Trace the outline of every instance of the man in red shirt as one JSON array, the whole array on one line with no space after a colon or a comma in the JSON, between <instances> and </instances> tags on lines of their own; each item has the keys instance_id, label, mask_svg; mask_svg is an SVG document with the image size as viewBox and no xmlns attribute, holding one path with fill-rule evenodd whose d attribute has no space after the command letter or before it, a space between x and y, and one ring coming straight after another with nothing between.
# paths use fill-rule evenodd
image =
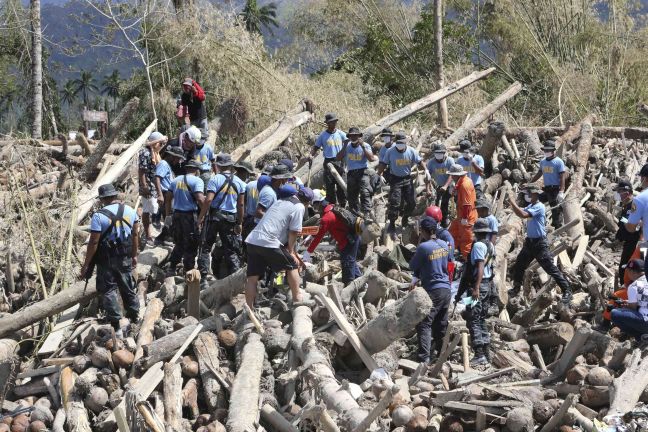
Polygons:
<instances>
[{"instance_id":1,"label":"man in red shirt","mask_svg":"<svg viewBox=\"0 0 648 432\"><path fill-rule=\"evenodd\" d=\"M208 129L207 113L205 103L205 92L197 82L191 78L187 77L182 81L182 93L180 99L180 104L177 115L186 125L193 125L201 129L202 137L204 140L209 136Z\"/></svg>"},{"instance_id":2,"label":"man in red shirt","mask_svg":"<svg viewBox=\"0 0 648 432\"><path fill-rule=\"evenodd\" d=\"M355 279L361 276L361 272L356 262L360 241L359 235L351 230L333 211L334 205L327 202L324 197L319 191L315 191L312 203L313 208L321 214L320 225L318 233L312 238L306 241L303 245L308 246L308 250L304 254L304 261L310 261L310 256L314 251L326 234L329 232L337 244L340 255L342 271L342 281L346 285Z\"/></svg>"}]
</instances>

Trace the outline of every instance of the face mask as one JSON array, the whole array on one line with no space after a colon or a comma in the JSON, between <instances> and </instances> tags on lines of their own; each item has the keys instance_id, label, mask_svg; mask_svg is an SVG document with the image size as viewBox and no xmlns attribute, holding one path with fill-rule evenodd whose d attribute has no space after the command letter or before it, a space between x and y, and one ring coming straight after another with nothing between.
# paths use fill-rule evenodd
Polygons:
<instances>
[{"instance_id":1,"label":"face mask","mask_svg":"<svg viewBox=\"0 0 648 432\"><path fill-rule=\"evenodd\" d=\"M472 156L470 152L464 152L463 154L465 159L470 159Z\"/></svg>"},{"instance_id":2,"label":"face mask","mask_svg":"<svg viewBox=\"0 0 648 432\"><path fill-rule=\"evenodd\" d=\"M407 148L407 144L401 143L397 143L396 146L397 149L402 152Z\"/></svg>"},{"instance_id":3,"label":"face mask","mask_svg":"<svg viewBox=\"0 0 648 432\"><path fill-rule=\"evenodd\" d=\"M620 194L618 193L620 192L615 192L614 195L614 201L617 202L621 202L622 198Z\"/></svg>"},{"instance_id":4,"label":"face mask","mask_svg":"<svg viewBox=\"0 0 648 432\"><path fill-rule=\"evenodd\" d=\"M384 136L383 138L383 142L386 144L390 143L391 141L391 137L389 136Z\"/></svg>"},{"instance_id":5,"label":"face mask","mask_svg":"<svg viewBox=\"0 0 648 432\"><path fill-rule=\"evenodd\" d=\"M435 159L439 161L442 161L444 159L445 155L445 153L435 153Z\"/></svg>"},{"instance_id":6,"label":"face mask","mask_svg":"<svg viewBox=\"0 0 648 432\"><path fill-rule=\"evenodd\" d=\"M530 195L525 193L524 198L527 203L530 203L532 200Z\"/></svg>"},{"instance_id":7,"label":"face mask","mask_svg":"<svg viewBox=\"0 0 648 432\"><path fill-rule=\"evenodd\" d=\"M360 142L360 138L356 138L351 141L351 142L354 147L356 147Z\"/></svg>"},{"instance_id":8,"label":"face mask","mask_svg":"<svg viewBox=\"0 0 648 432\"><path fill-rule=\"evenodd\" d=\"M553 152L544 152L545 156L545 157L549 159L553 157L554 153L553 155Z\"/></svg>"}]
</instances>

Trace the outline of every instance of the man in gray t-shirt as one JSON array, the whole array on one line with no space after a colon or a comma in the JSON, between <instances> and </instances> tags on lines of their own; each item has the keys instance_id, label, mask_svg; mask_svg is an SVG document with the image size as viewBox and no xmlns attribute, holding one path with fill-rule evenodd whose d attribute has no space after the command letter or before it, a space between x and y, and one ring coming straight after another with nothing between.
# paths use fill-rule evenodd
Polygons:
<instances>
[{"instance_id":1,"label":"man in gray t-shirt","mask_svg":"<svg viewBox=\"0 0 648 432\"><path fill-rule=\"evenodd\" d=\"M306 207L313 199L313 191L303 186L298 193L293 185L285 185L280 188L279 195L288 197L276 202L267 210L257 225L246 238L248 263L247 265L246 300L249 307L253 308L257 290L257 282L269 266L273 272L285 271L288 283L292 294L293 302L300 302L302 297L299 290L300 278L298 271L299 261L295 251L295 246L298 234L302 229L302 223Z\"/></svg>"}]
</instances>

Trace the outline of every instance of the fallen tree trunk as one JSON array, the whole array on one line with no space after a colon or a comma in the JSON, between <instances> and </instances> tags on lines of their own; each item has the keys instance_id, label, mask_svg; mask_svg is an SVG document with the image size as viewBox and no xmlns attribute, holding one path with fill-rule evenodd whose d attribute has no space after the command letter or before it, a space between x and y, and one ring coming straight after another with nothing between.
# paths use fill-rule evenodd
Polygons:
<instances>
[{"instance_id":1,"label":"fallen tree trunk","mask_svg":"<svg viewBox=\"0 0 648 432\"><path fill-rule=\"evenodd\" d=\"M102 139L88 158L83 168L79 174L80 178L88 182L92 181L96 173L96 169L102 158L105 153L118 136L126 127L138 108L140 100L135 96L124 106L116 118L112 122L109 127L106 134Z\"/></svg>"},{"instance_id":2,"label":"fallen tree trunk","mask_svg":"<svg viewBox=\"0 0 648 432\"><path fill-rule=\"evenodd\" d=\"M524 327L532 324L541 316L545 313L547 308L552 304L552 297L550 285L546 285L541 292L539 292L529 307L520 310L511 320L514 323Z\"/></svg>"},{"instance_id":3,"label":"fallen tree trunk","mask_svg":"<svg viewBox=\"0 0 648 432\"><path fill-rule=\"evenodd\" d=\"M307 123L313 119L313 113L306 111L288 117L284 117L279 123L275 131L263 141L250 150L249 156L247 158L253 165L259 158L272 151L276 148L290 136L292 130Z\"/></svg>"},{"instance_id":4,"label":"fallen tree trunk","mask_svg":"<svg viewBox=\"0 0 648 432\"><path fill-rule=\"evenodd\" d=\"M622 138L636 140L648 139L648 128L642 127L623 127L597 126L593 128L594 136L598 138ZM505 135L510 139L521 139L526 134L537 134L541 140L557 137L565 134L571 127L511 127L506 130ZM472 130L472 137L476 139L483 139L487 133L487 128L477 128Z\"/></svg>"},{"instance_id":5,"label":"fallen tree trunk","mask_svg":"<svg viewBox=\"0 0 648 432\"><path fill-rule=\"evenodd\" d=\"M139 151L146 142L149 135L157 128L157 119L155 119L126 151L120 155L120 156L101 179L97 179L96 184L92 189L80 195L77 201L81 203L77 210L77 223L79 226L93 206L94 202L98 195L98 188L101 184L112 183L125 171L131 159L137 155Z\"/></svg>"},{"instance_id":6,"label":"fallen tree trunk","mask_svg":"<svg viewBox=\"0 0 648 432\"><path fill-rule=\"evenodd\" d=\"M219 348L216 336L210 332L205 332L198 335L193 343L193 349L199 365L199 370L202 383L203 393L204 399L211 414L215 414L217 409L226 407L227 403L226 395L215 373L219 368L219 360L218 356Z\"/></svg>"},{"instance_id":7,"label":"fallen tree trunk","mask_svg":"<svg viewBox=\"0 0 648 432\"><path fill-rule=\"evenodd\" d=\"M624 414L634 409L643 391L648 385L648 373L646 373L648 366L648 357L645 357L645 352L635 348L623 374L614 379L611 387L610 398L610 407L608 411L609 414Z\"/></svg>"},{"instance_id":8,"label":"fallen tree trunk","mask_svg":"<svg viewBox=\"0 0 648 432\"><path fill-rule=\"evenodd\" d=\"M14 357L18 350L18 342L14 340L10 339L0 339L0 363L6 362L8 360L14 358Z\"/></svg>"},{"instance_id":9,"label":"fallen tree trunk","mask_svg":"<svg viewBox=\"0 0 648 432\"><path fill-rule=\"evenodd\" d=\"M574 329L571 324L562 322L555 323L531 328L527 330L526 337L527 342L531 345L537 344L540 348L549 348L561 345L566 345L573 337L574 333Z\"/></svg>"},{"instance_id":10,"label":"fallen tree trunk","mask_svg":"<svg viewBox=\"0 0 648 432\"><path fill-rule=\"evenodd\" d=\"M444 142L447 148L456 146L460 140L466 138L472 129L488 119L492 115L508 101L516 95L522 90L522 84L518 82L515 82L507 89L490 103L472 115L457 129Z\"/></svg>"},{"instance_id":11,"label":"fallen tree trunk","mask_svg":"<svg viewBox=\"0 0 648 432\"><path fill-rule=\"evenodd\" d=\"M353 297L362 290L365 284L367 284L367 288L363 299L365 303L370 303L377 304L379 300L383 298L392 291L398 288L400 284L396 281L390 278L386 277L383 273L376 270L372 270L364 273L361 277L354 280L341 290L340 297L344 305L349 304Z\"/></svg>"},{"instance_id":12,"label":"fallen tree trunk","mask_svg":"<svg viewBox=\"0 0 648 432\"><path fill-rule=\"evenodd\" d=\"M508 288L506 284L506 269L508 265L507 255L512 248L516 240L522 231L523 223L521 219L512 215L504 225L500 228L495 248L496 254L494 266L496 270L496 284L498 292L498 298L500 305L506 305L508 302ZM506 181L505 185L511 186Z\"/></svg>"},{"instance_id":13,"label":"fallen tree trunk","mask_svg":"<svg viewBox=\"0 0 648 432\"><path fill-rule=\"evenodd\" d=\"M134 357L134 361L133 363L142 357L144 352L143 345L149 345L153 340L153 330L155 322L158 320L164 307L163 301L158 298L152 298L149 302L144 313L142 324L141 324L137 339L137 345Z\"/></svg>"},{"instance_id":14,"label":"fallen tree trunk","mask_svg":"<svg viewBox=\"0 0 648 432\"><path fill-rule=\"evenodd\" d=\"M244 432L256 430L255 425L259 411L260 380L263 369L263 363L265 352L265 348L261 340L261 336L255 333L250 333L242 352L242 360L235 379L232 386L229 407L227 423L226 425L229 432Z\"/></svg>"},{"instance_id":15,"label":"fallen tree trunk","mask_svg":"<svg viewBox=\"0 0 648 432\"><path fill-rule=\"evenodd\" d=\"M258 147L268 140L271 136L276 135L277 131L286 118L297 116L305 112L313 113L314 111L313 102L309 99L306 98L301 100L298 104L287 112L283 117L272 124L250 140L234 149L231 154L233 160L239 160L246 152L249 156Z\"/></svg>"},{"instance_id":16,"label":"fallen tree trunk","mask_svg":"<svg viewBox=\"0 0 648 432\"><path fill-rule=\"evenodd\" d=\"M231 275L223 279L213 281L207 289L203 290L200 294L201 301L210 309L216 309L223 304L229 301L237 295L243 293L245 290L246 274L246 266Z\"/></svg>"},{"instance_id":17,"label":"fallen tree trunk","mask_svg":"<svg viewBox=\"0 0 648 432\"><path fill-rule=\"evenodd\" d=\"M163 394L164 410L165 416L164 418L166 425L174 431L178 431L182 430L182 382L181 367L179 363L168 363L164 365Z\"/></svg>"},{"instance_id":18,"label":"fallen tree trunk","mask_svg":"<svg viewBox=\"0 0 648 432\"><path fill-rule=\"evenodd\" d=\"M608 211L595 202L590 201L585 204L586 209L596 216L597 219L603 222L603 225L610 231L614 233L616 232L618 228L617 221Z\"/></svg>"}]
</instances>

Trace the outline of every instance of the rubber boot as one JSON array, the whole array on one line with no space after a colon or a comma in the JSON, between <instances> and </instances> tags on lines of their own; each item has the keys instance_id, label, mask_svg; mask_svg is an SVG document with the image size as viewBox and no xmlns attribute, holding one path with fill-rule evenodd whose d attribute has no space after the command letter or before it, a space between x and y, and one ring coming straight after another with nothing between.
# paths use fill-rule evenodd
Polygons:
<instances>
[{"instance_id":1,"label":"rubber boot","mask_svg":"<svg viewBox=\"0 0 648 432\"><path fill-rule=\"evenodd\" d=\"M483 346L479 345L474 347L474 356L472 360L470 362L470 366L473 367L481 365L488 364L489 362L485 355L484 354Z\"/></svg>"},{"instance_id":2,"label":"rubber boot","mask_svg":"<svg viewBox=\"0 0 648 432\"><path fill-rule=\"evenodd\" d=\"M562 303L568 306L573 296L571 290L565 290L562 295Z\"/></svg>"}]
</instances>

